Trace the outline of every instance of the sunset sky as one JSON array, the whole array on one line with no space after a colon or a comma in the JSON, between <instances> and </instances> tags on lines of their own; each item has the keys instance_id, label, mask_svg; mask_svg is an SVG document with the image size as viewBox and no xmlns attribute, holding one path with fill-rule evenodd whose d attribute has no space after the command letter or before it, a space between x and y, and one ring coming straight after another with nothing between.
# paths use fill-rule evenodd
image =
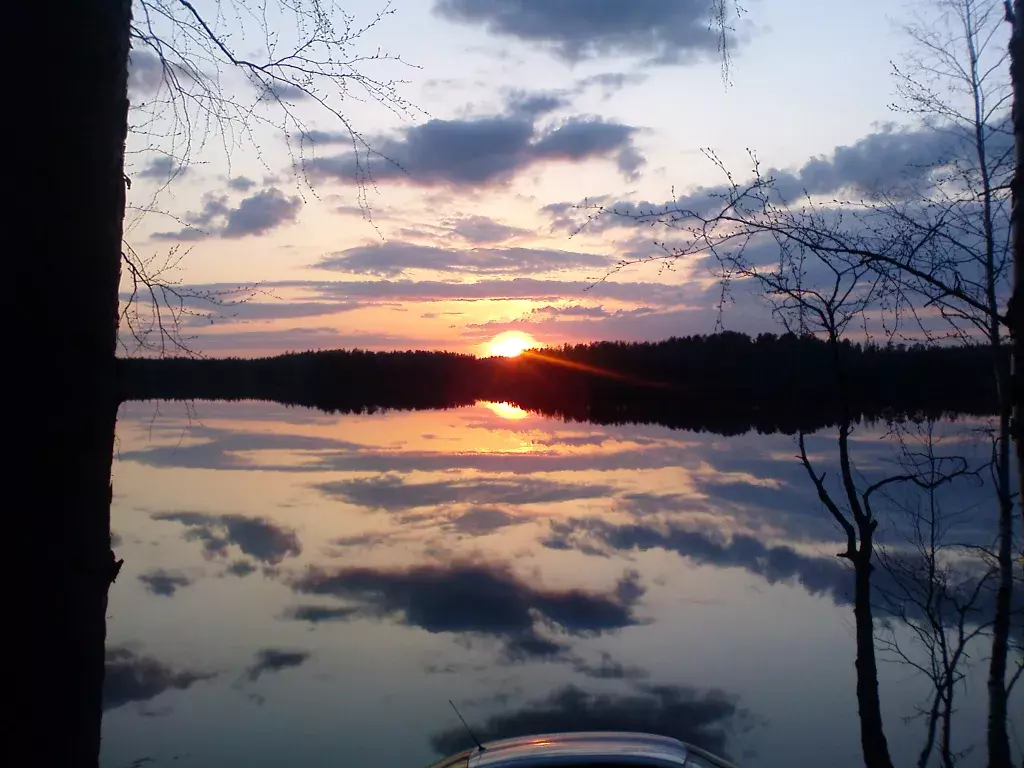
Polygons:
<instances>
[{"instance_id":1,"label":"sunset sky","mask_svg":"<svg viewBox=\"0 0 1024 768\"><path fill-rule=\"evenodd\" d=\"M403 167L372 157L364 207L345 126L310 100L282 96L305 127L285 135L273 126L250 120L251 134L236 125L208 132L195 120L189 142L165 112L149 123L135 109L129 141L129 206L125 238L140 256L160 263L174 247L182 258L173 278L200 291L260 283L254 300L213 313L218 319L187 318L191 347L210 355L260 355L313 348L438 349L480 353L499 332L523 331L545 344L605 339L648 340L715 330L719 291L706 263L691 263L663 273L654 265L635 266L587 289L619 260L653 253L663 232L602 222L574 235L582 201L659 204L724 181L700 150L710 148L741 178L751 168L747 150L818 195L881 182L928 149L929 136L889 108L896 95L890 68L910 46L900 27L915 7L884 1L745 0L734 30L729 84L723 80L708 0L545 0L397 0L390 14L354 44L356 53L388 52L410 64L379 60L361 63L364 74L406 80L399 92L413 106L400 116L371 100L345 99L339 108L371 145ZM725 328L751 332L776 329L761 301L739 289L724 314ZM144 50L133 57L130 96L143 113L159 94L160 74ZM264 39L252 22L228 17L217 29L257 57ZM224 71L223 88L241 103L253 103L253 87L235 73ZM349 0L344 8L365 24L382 6L381 0ZM256 113L280 123L272 103Z\"/></svg>"}]
</instances>

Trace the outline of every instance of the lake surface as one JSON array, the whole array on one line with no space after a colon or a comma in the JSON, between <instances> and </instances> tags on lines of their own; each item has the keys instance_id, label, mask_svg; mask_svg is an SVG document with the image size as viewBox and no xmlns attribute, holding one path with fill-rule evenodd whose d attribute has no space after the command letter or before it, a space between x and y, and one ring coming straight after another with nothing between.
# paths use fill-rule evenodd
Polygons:
<instances>
[{"instance_id":1,"label":"lake surface","mask_svg":"<svg viewBox=\"0 0 1024 768\"><path fill-rule=\"evenodd\" d=\"M114 768L140 764L188 766L424 766L467 739L447 700L451 699L482 738L501 733L616 726L676 734L751 766L860 766L848 573L835 555L840 537L797 461L794 438L779 434L727 437L648 426L605 426L560 422L494 403L450 410L338 415L265 403L128 403L120 414L114 473L115 552L125 561L109 603L107 688L102 764ZM927 698L928 686L904 666L882 663L883 704L895 762L913 765L924 733L921 720L905 722ZM959 698L957 741L976 748L963 764L984 763L984 663L980 663ZM856 431L856 458L865 473L884 468L893 453L879 426ZM834 460L834 434L827 430L809 439L807 448L823 470ZM966 537L992 530L987 506L967 523ZM944 424L947 440L964 440L969 424ZM1019 695L1012 716L1023 723Z\"/></svg>"}]
</instances>

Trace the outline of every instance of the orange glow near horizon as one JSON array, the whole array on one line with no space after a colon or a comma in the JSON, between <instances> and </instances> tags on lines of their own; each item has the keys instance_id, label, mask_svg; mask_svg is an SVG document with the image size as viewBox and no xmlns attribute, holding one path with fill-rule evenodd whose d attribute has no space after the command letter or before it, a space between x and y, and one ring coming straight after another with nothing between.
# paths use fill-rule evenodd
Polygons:
<instances>
[{"instance_id":1,"label":"orange glow near horizon","mask_svg":"<svg viewBox=\"0 0 1024 768\"><path fill-rule=\"evenodd\" d=\"M486 345L489 356L515 357L527 350L539 346L538 342L529 334L518 331L509 331L497 335Z\"/></svg>"}]
</instances>

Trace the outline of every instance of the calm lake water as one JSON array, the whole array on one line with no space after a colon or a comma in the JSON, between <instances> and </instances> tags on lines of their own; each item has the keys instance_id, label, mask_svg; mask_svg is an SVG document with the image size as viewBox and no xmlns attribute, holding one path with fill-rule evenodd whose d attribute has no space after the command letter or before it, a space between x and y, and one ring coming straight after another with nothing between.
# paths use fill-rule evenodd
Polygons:
<instances>
[{"instance_id":1,"label":"calm lake water","mask_svg":"<svg viewBox=\"0 0 1024 768\"><path fill-rule=\"evenodd\" d=\"M562 423L497 403L452 410L341 416L269 403L126 404L118 424L113 525L124 566L111 592L108 625L108 675L102 763L112 768L142 764L188 766L424 766L466 739L448 702L451 698L484 739L496 733L623 726L686 737L750 766L861 765L856 716L849 575L838 558L838 532L795 459L795 440L784 435L723 436L653 427ZM928 686L904 666L882 663L883 703L896 764L913 764L924 731L922 721L904 722L926 699ZM976 746L965 765L984 763L984 664L980 662L961 695L956 727L960 747ZM857 430L857 465L867 473L885 467L893 451L878 427ZM807 442L823 470L834 460L834 434L826 430ZM992 529L987 506L967 522L965 538ZM945 424L946 439L969 442L964 424ZM1024 723L1019 696L1012 717Z\"/></svg>"}]
</instances>

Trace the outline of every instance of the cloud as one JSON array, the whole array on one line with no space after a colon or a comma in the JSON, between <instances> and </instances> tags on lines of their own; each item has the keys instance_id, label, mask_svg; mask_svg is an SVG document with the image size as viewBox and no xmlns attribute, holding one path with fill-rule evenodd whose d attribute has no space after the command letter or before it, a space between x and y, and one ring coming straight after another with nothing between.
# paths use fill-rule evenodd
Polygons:
<instances>
[{"instance_id":1,"label":"cloud","mask_svg":"<svg viewBox=\"0 0 1024 768\"><path fill-rule=\"evenodd\" d=\"M762 178L772 179L778 197L792 203L807 194L814 196L849 194L868 196L883 192L893 198L922 199L944 169L955 161L976 167L970 143L971 139L961 128L953 126L907 128L889 124L848 145L837 146L831 153L811 158L796 169L761 169ZM630 224L628 217L670 214L677 211L709 216L718 211L730 189L726 184L694 190L674 200L660 202L616 200L601 195L590 199L590 207L568 202L547 204L540 210L552 221L552 230L571 232L576 230L594 214L596 205L622 215L600 216L586 224L586 229L597 231ZM1004 156L1012 147L1012 138L1001 128L992 132L987 148L992 157ZM773 249L767 258L777 258L777 251ZM749 182L737 176L740 187Z\"/></svg>"},{"instance_id":2,"label":"cloud","mask_svg":"<svg viewBox=\"0 0 1024 768\"><path fill-rule=\"evenodd\" d=\"M379 244L354 247L326 257L313 266L318 268L391 278L400 276L408 270L418 269L445 272L484 274L532 274L562 270L578 270L590 268L609 269L613 262L608 256L576 252L515 247L507 248L480 248L461 250L417 245L397 240Z\"/></svg>"},{"instance_id":3,"label":"cloud","mask_svg":"<svg viewBox=\"0 0 1024 768\"><path fill-rule=\"evenodd\" d=\"M443 222L452 232L468 242L477 245L484 245L504 242L514 237L532 235L533 231L503 224L487 216L474 215L461 218L449 219Z\"/></svg>"},{"instance_id":4,"label":"cloud","mask_svg":"<svg viewBox=\"0 0 1024 768\"><path fill-rule=\"evenodd\" d=\"M499 333L512 330L523 331L534 335L554 337L563 342L609 341L627 341L646 342L652 339L665 339L675 336L712 332L717 318L717 312L712 300L708 299L680 309L661 311L651 307L643 307L627 310L617 310L604 316L584 317L561 316L556 312L550 312L545 315L529 315L512 321L492 321L480 324L467 323L462 334L468 339L488 339ZM755 320L762 319L770 322L770 311L759 306L749 306L738 302L728 318L730 330L746 330L756 332L764 329L764 324L758 325Z\"/></svg>"},{"instance_id":5,"label":"cloud","mask_svg":"<svg viewBox=\"0 0 1024 768\"><path fill-rule=\"evenodd\" d=\"M852 602L853 574L846 561L835 556L805 554L787 545L769 543L753 535L737 533L727 536L715 530L695 530L678 525L617 525L594 518L551 523L551 532L542 544L556 550L575 550L594 555L659 549L676 553L698 564L727 568L740 568L763 579L767 584L797 584L812 595L829 597L836 605L848 605ZM921 619L920 603L898 600L898 614L888 613L893 595L926 594L928 585L907 578L907 574L924 574L927 566L909 556L903 556L903 569L895 573L883 568L877 568L873 577L876 609L879 616L887 615L902 619ZM975 593L981 572L973 570L968 561L955 574L949 589L961 603ZM983 589L976 597L977 616L989 615L995 592ZM957 601L951 598L937 606L940 611L955 615ZM825 545L839 552L840 544ZM967 618L969 624L977 618Z\"/></svg>"},{"instance_id":6,"label":"cloud","mask_svg":"<svg viewBox=\"0 0 1024 768\"><path fill-rule=\"evenodd\" d=\"M548 305L531 310L531 315L535 316L554 317L567 317L598 318L609 317L612 313L599 306L570 305L561 307Z\"/></svg>"},{"instance_id":7,"label":"cloud","mask_svg":"<svg viewBox=\"0 0 1024 768\"><path fill-rule=\"evenodd\" d=\"M192 579L181 573L169 571L162 569L153 569L138 576L139 581L143 583L148 591L154 595L173 596L178 588L186 587L194 583Z\"/></svg>"},{"instance_id":8,"label":"cloud","mask_svg":"<svg viewBox=\"0 0 1024 768\"><path fill-rule=\"evenodd\" d=\"M588 76L576 81L574 91L581 92L592 87L601 88L603 98L608 98L629 85L636 85L645 82L648 77L645 73L639 72L628 73L618 72L607 72Z\"/></svg>"},{"instance_id":9,"label":"cloud","mask_svg":"<svg viewBox=\"0 0 1024 768\"><path fill-rule=\"evenodd\" d=\"M849 593L852 586L851 573L842 560L835 557L805 555L786 545L771 545L749 534L734 534L728 539L716 531L698 531L671 524L662 526L633 524L619 525L596 519L574 519L566 521L551 521L551 532L543 544L555 549L583 549L591 553L657 549L675 552L700 564L708 564L720 567L738 567L763 578L768 583L798 583L812 595L827 595L840 604L849 602Z\"/></svg>"},{"instance_id":10,"label":"cloud","mask_svg":"<svg viewBox=\"0 0 1024 768\"><path fill-rule=\"evenodd\" d=\"M193 313L183 317L180 324L192 328L208 327L212 324L219 326L255 321L320 317L324 317L365 308L366 304L358 301L342 301L314 302L275 300L261 301L246 301L216 305L202 298L192 301L185 299L185 305L195 304L190 309Z\"/></svg>"},{"instance_id":11,"label":"cloud","mask_svg":"<svg viewBox=\"0 0 1024 768\"><path fill-rule=\"evenodd\" d=\"M168 155L161 155L152 159L142 170L135 174L136 178L153 179L163 182L186 175L189 171L188 167L181 164L175 159Z\"/></svg>"},{"instance_id":12,"label":"cloud","mask_svg":"<svg viewBox=\"0 0 1024 768\"><path fill-rule=\"evenodd\" d=\"M301 605L287 608L281 618L300 621L304 621L314 624L330 622L346 621L360 617L360 609L355 607L346 607L315 605Z\"/></svg>"},{"instance_id":13,"label":"cloud","mask_svg":"<svg viewBox=\"0 0 1024 768\"><path fill-rule=\"evenodd\" d=\"M190 340L190 346L206 353L217 353L222 356L233 355L256 357L279 354L290 351L338 349L381 349L406 350L421 347L424 343L415 338L398 336L386 333L339 333L336 328L324 327L299 327L268 330L230 330L197 334L194 340Z\"/></svg>"},{"instance_id":14,"label":"cloud","mask_svg":"<svg viewBox=\"0 0 1024 768\"><path fill-rule=\"evenodd\" d=\"M190 226L176 231L156 232L150 236L155 239L193 240L215 237L231 239L264 234L278 227L296 221L302 202L298 196L285 196L277 187L271 187L244 198L235 208L229 205L225 196L206 196L202 211L188 214L184 219Z\"/></svg>"},{"instance_id":15,"label":"cloud","mask_svg":"<svg viewBox=\"0 0 1024 768\"><path fill-rule=\"evenodd\" d=\"M193 424L189 430L189 437L208 441L178 446L179 450L197 449L192 453L197 462L187 461L179 466L199 468L228 468L234 462L230 459L225 460L225 455L237 452L293 450L314 452L319 451L344 450L357 451L364 448L363 444L317 436L253 431L244 431ZM186 512L182 513L161 513L175 516L163 518L177 520L191 524L219 520L220 516ZM138 455L134 452L126 452L130 460ZM205 465L199 462L204 460L209 461Z\"/></svg>"},{"instance_id":16,"label":"cloud","mask_svg":"<svg viewBox=\"0 0 1024 768\"><path fill-rule=\"evenodd\" d=\"M566 662L571 659L569 653L571 645L528 632L524 634L508 638L502 646L500 661L506 663L519 663L529 661L545 661Z\"/></svg>"},{"instance_id":17,"label":"cloud","mask_svg":"<svg viewBox=\"0 0 1024 768\"><path fill-rule=\"evenodd\" d=\"M103 710L115 709L131 702L151 700L167 690L184 690L196 683L214 678L217 673L189 671L176 671L167 665L154 658L137 654L129 648L117 646L106 649L103 689Z\"/></svg>"},{"instance_id":18,"label":"cloud","mask_svg":"<svg viewBox=\"0 0 1024 768\"><path fill-rule=\"evenodd\" d=\"M718 47L718 31L713 26L709 4L697 2L664 2L660 0L634 0L624 3L613 0L560 0L556 2L508 2L504 0L435 0L434 12L447 20L483 27L492 34L514 38L541 46L556 56L570 63L602 57L636 56L649 63L677 64L717 55Z\"/></svg>"},{"instance_id":19,"label":"cloud","mask_svg":"<svg viewBox=\"0 0 1024 768\"><path fill-rule=\"evenodd\" d=\"M128 53L128 89L133 108L148 105L150 98L157 94L166 87L179 91L199 82L203 75L198 67L183 59L173 56L168 60L161 55L169 52L165 46L158 52L157 48L136 37L133 41L134 47Z\"/></svg>"},{"instance_id":20,"label":"cloud","mask_svg":"<svg viewBox=\"0 0 1024 768\"><path fill-rule=\"evenodd\" d=\"M746 713L738 708L735 698L717 690L703 691L686 686L670 685L636 685L631 693L591 693L571 685L556 690L543 699L531 702L517 711L500 713L481 723L473 722L474 735L485 742L539 733L593 731L623 731L649 733L672 737L725 756L729 735L738 720L745 719ZM430 742L437 753L447 755L474 746L464 727L460 726L434 734Z\"/></svg>"},{"instance_id":21,"label":"cloud","mask_svg":"<svg viewBox=\"0 0 1024 768\"><path fill-rule=\"evenodd\" d=\"M121 461L135 461L152 466L172 466L198 468L232 469L261 468L238 454L265 451L356 451L362 448L361 444L321 437L240 431L193 424L189 431L190 437L202 441L184 445L156 445L136 451L127 451L121 454ZM219 525L222 516L191 512L161 513L160 519L176 520L192 526L210 527Z\"/></svg>"},{"instance_id":22,"label":"cloud","mask_svg":"<svg viewBox=\"0 0 1024 768\"><path fill-rule=\"evenodd\" d=\"M636 492L624 494L620 497L620 509L632 515L639 517L666 513L673 514L692 509L695 503L699 503L703 508L703 500L690 494L661 494L646 492Z\"/></svg>"},{"instance_id":23,"label":"cloud","mask_svg":"<svg viewBox=\"0 0 1024 768\"><path fill-rule=\"evenodd\" d=\"M792 199L806 190L812 195L833 193L848 188L864 192L889 189L925 179L935 166L962 156L964 136L960 130L930 127L907 129L889 125L846 146L839 146L828 156L812 158L795 172L771 171L783 198ZM988 148L990 152L997 151L998 134L994 134L995 139Z\"/></svg>"},{"instance_id":24,"label":"cloud","mask_svg":"<svg viewBox=\"0 0 1024 768\"><path fill-rule=\"evenodd\" d=\"M691 471L692 491L684 494L669 493L633 492L619 496L617 509L636 518L684 516L699 514L727 515L748 532L782 536L788 541L822 542L835 540L838 530L831 516L822 512L816 492L799 461L788 460L792 447L792 439L750 435L741 443L731 444L727 450L715 450L709 445L680 459L680 465ZM858 454L867 483L881 478L878 467L884 467L892 458L889 446L882 441L868 440L858 446ZM834 456L834 443L827 431L808 437L807 445L811 455ZM822 457L822 469L832 478L837 468Z\"/></svg>"},{"instance_id":25,"label":"cloud","mask_svg":"<svg viewBox=\"0 0 1024 768\"><path fill-rule=\"evenodd\" d=\"M258 570L257 566L247 560L242 559L232 562L225 570L225 575L233 575L241 578L251 574Z\"/></svg>"},{"instance_id":26,"label":"cloud","mask_svg":"<svg viewBox=\"0 0 1024 768\"><path fill-rule=\"evenodd\" d=\"M535 131L531 121L517 116L456 120L434 119L422 124L405 128L397 139L378 137L371 142L378 152L390 161L370 165L375 180L397 179L424 186L454 186L473 187L506 181L530 161L525 155ZM338 156L309 159L305 164L306 172L313 180L337 179L350 180L358 176L359 168L355 154L349 153Z\"/></svg>"},{"instance_id":27,"label":"cloud","mask_svg":"<svg viewBox=\"0 0 1024 768\"><path fill-rule=\"evenodd\" d=\"M499 299L529 299L554 301L563 300L568 296L584 296L589 289L591 296L626 301L638 301L671 305L679 302L681 287L657 283L624 283L606 282L598 284L582 281L541 280L530 278L515 278L510 280L482 280L471 283L434 281L386 280L356 283L348 282L324 282L310 287L325 297L335 294L346 297L361 297L381 300L416 301Z\"/></svg>"},{"instance_id":28,"label":"cloud","mask_svg":"<svg viewBox=\"0 0 1024 768\"><path fill-rule=\"evenodd\" d=\"M570 107L571 103L566 94L557 92L532 92L517 89L510 92L507 98L507 106L511 113L532 118L546 114L559 109Z\"/></svg>"},{"instance_id":29,"label":"cloud","mask_svg":"<svg viewBox=\"0 0 1024 768\"><path fill-rule=\"evenodd\" d=\"M269 281L260 284L264 290L295 289L306 291L316 300L349 301L353 300L419 302L491 299L531 299L550 302L563 301L572 297L613 300L662 306L676 306L693 293L682 286L659 282L630 282L538 279L519 277L511 279L483 279L472 282L425 280L367 280L357 281L301 280ZM237 290L237 284L213 283L181 286L195 292Z\"/></svg>"},{"instance_id":30,"label":"cloud","mask_svg":"<svg viewBox=\"0 0 1024 768\"><path fill-rule=\"evenodd\" d=\"M153 519L179 522L187 527L185 538L202 542L205 553L210 557L225 556L230 545L238 546L242 552L268 564L279 564L285 557L298 556L301 552L301 546L294 531L275 524L262 518L252 518L234 514L215 515L195 512L167 512L152 514Z\"/></svg>"},{"instance_id":31,"label":"cloud","mask_svg":"<svg viewBox=\"0 0 1024 768\"><path fill-rule=\"evenodd\" d=\"M344 548L351 547L362 547L371 548L385 542L390 536L389 534L368 532L351 536L334 538L330 542L332 546Z\"/></svg>"},{"instance_id":32,"label":"cloud","mask_svg":"<svg viewBox=\"0 0 1024 768\"><path fill-rule=\"evenodd\" d=\"M613 226L622 226L623 222L611 217L607 222L600 218L592 219L597 207L612 202L607 196L596 196L581 202L575 202L563 201L545 204L539 212L551 221L551 232L564 232L572 234L582 229L585 224L589 229L599 230ZM618 210L617 203L608 205L609 210Z\"/></svg>"},{"instance_id":33,"label":"cloud","mask_svg":"<svg viewBox=\"0 0 1024 768\"><path fill-rule=\"evenodd\" d=\"M613 487L605 485L561 483L537 478L527 478L514 482L494 478L442 481L406 484L399 475L385 475L381 477L327 482L314 487L333 498L362 507L391 511L453 504L490 505L500 504L515 505L550 503L582 499L604 498L615 492Z\"/></svg>"},{"instance_id":34,"label":"cloud","mask_svg":"<svg viewBox=\"0 0 1024 768\"><path fill-rule=\"evenodd\" d=\"M352 143L352 136L347 133L318 130L310 130L301 133L301 139L316 144L323 144ZM362 209L356 209L361 213Z\"/></svg>"},{"instance_id":35,"label":"cloud","mask_svg":"<svg viewBox=\"0 0 1024 768\"><path fill-rule=\"evenodd\" d=\"M380 136L369 139L376 152L369 156L358 155L352 150L339 155L310 158L304 162L305 173L314 180L355 180L368 170L375 181L395 180L415 186L470 189L502 184L537 164L554 161L578 162L601 158L614 158L626 177L633 178L644 161L633 141L637 128L596 117L576 117L555 126L537 127L536 118L564 103L557 95L514 92L504 114L452 120L433 119L425 123L404 128L394 137ZM306 134L331 139L331 134Z\"/></svg>"},{"instance_id":36,"label":"cloud","mask_svg":"<svg viewBox=\"0 0 1024 768\"><path fill-rule=\"evenodd\" d=\"M405 483L395 472L449 472L461 469L526 476L543 473L583 470L639 470L693 465L694 447L648 440L632 440L636 447L615 447L599 453L564 452L555 450L506 453L394 450L324 437L217 428L195 424L189 429L190 444L155 445L121 452L121 461L135 461L148 466L311 473L352 471L380 473L378 477L347 481L335 481L320 489L348 503L375 508L399 510L423 500L435 505L458 504L511 505L533 498L533 503L553 503L564 500L611 497L616 488L604 485L560 483L533 477L526 485L504 478L457 479L427 483ZM801 489L798 464L762 459L764 477L774 472L792 473L794 488ZM781 494L771 508L807 507L802 496L793 494L791 506ZM304 462L282 462L277 458L280 453L302 451ZM714 477L703 481L700 492L715 497ZM713 456L714 466L726 471L730 466L724 456ZM744 471L744 462L757 462L756 457L745 457L732 466L734 471ZM814 511L801 516L814 520L823 519ZM809 438L809 450L814 450L814 438ZM271 457L261 457L260 452L270 452ZM675 503L674 497L664 504Z\"/></svg>"},{"instance_id":37,"label":"cloud","mask_svg":"<svg viewBox=\"0 0 1024 768\"><path fill-rule=\"evenodd\" d=\"M600 306L575 305L538 307L517 319L470 323L465 326L467 335L487 337L506 330L521 330L533 333L549 333L566 341L578 340L577 327L585 340L631 340L646 341L652 338L670 338L693 326L690 316L694 311L713 307L712 299L717 299L720 290L717 286L710 290L702 288L696 282L680 288L675 303L692 305L681 309L663 311L656 307L647 306L609 311Z\"/></svg>"},{"instance_id":38,"label":"cloud","mask_svg":"<svg viewBox=\"0 0 1024 768\"><path fill-rule=\"evenodd\" d=\"M609 680L641 680L649 677L649 672L641 667L626 665L616 660L607 652L600 652L598 663L593 663L573 652L571 644L539 635L527 633L506 639L502 646L498 661L499 664L515 664L534 662L564 665L573 672L592 679Z\"/></svg>"},{"instance_id":39,"label":"cloud","mask_svg":"<svg viewBox=\"0 0 1024 768\"><path fill-rule=\"evenodd\" d=\"M261 83L259 87L260 93L259 101L272 102L280 102L292 103L307 100L311 98L307 92L298 86L287 83L275 82Z\"/></svg>"},{"instance_id":40,"label":"cloud","mask_svg":"<svg viewBox=\"0 0 1024 768\"><path fill-rule=\"evenodd\" d=\"M645 282L602 282L547 280L528 278L516 278L508 280L486 279L470 283L464 282L385 280L357 282L334 282L308 283L309 289L326 299L333 296L351 299L358 297L374 300L417 301L503 299L531 299L539 301L561 301L573 296L611 299L621 301L670 306L679 304L685 289L677 285Z\"/></svg>"},{"instance_id":41,"label":"cloud","mask_svg":"<svg viewBox=\"0 0 1024 768\"><path fill-rule=\"evenodd\" d=\"M294 221L301 206L301 200L297 196L287 197L276 188L270 188L242 200L237 208L231 210L227 213L226 222L221 231L221 236L227 238L241 237L253 234L262 234L283 224Z\"/></svg>"},{"instance_id":42,"label":"cloud","mask_svg":"<svg viewBox=\"0 0 1024 768\"><path fill-rule=\"evenodd\" d=\"M495 507L479 506L471 509L451 520L450 527L458 532L473 535L486 535L504 527L522 522L522 519L501 508Z\"/></svg>"},{"instance_id":43,"label":"cloud","mask_svg":"<svg viewBox=\"0 0 1024 768\"><path fill-rule=\"evenodd\" d=\"M245 669L244 676L250 682L256 682L263 674L275 673L300 666L311 658L311 653L304 651L285 650L274 648L266 648L258 651L254 662Z\"/></svg>"},{"instance_id":44,"label":"cloud","mask_svg":"<svg viewBox=\"0 0 1024 768\"><path fill-rule=\"evenodd\" d=\"M150 50L139 48L134 48L129 52L128 65L129 74L128 87L131 93L141 95L152 95L160 89L164 82L164 70L160 58Z\"/></svg>"},{"instance_id":45,"label":"cloud","mask_svg":"<svg viewBox=\"0 0 1024 768\"><path fill-rule=\"evenodd\" d=\"M609 123L599 119L572 118L544 136L533 146L533 152L539 157L579 161L590 156L615 156L620 170L630 181L639 177L639 168L647 162L632 143L632 136L638 131L634 127L616 123Z\"/></svg>"},{"instance_id":46,"label":"cloud","mask_svg":"<svg viewBox=\"0 0 1024 768\"><path fill-rule=\"evenodd\" d=\"M531 584L512 572L507 563L456 561L442 564L425 564L402 569L383 569L353 567L330 570L314 567L290 581L293 590L300 594L329 595L349 602L363 617L384 618L433 633L465 633L503 640L505 658L557 654L568 649L564 644L544 638L541 629L554 626L560 633L572 636L590 636L644 623L633 611L645 591L636 572L627 572L610 592L595 592L576 589L549 589Z\"/></svg>"},{"instance_id":47,"label":"cloud","mask_svg":"<svg viewBox=\"0 0 1024 768\"><path fill-rule=\"evenodd\" d=\"M245 176L233 177L227 181L227 186L233 190L245 192L256 186L257 182Z\"/></svg>"},{"instance_id":48,"label":"cloud","mask_svg":"<svg viewBox=\"0 0 1024 768\"><path fill-rule=\"evenodd\" d=\"M691 455L684 447L655 446L610 451L598 454L549 452L506 453L463 452L455 454L432 451L396 451L336 441L285 435L268 435L193 427L192 434L195 438L208 437L208 441L186 445L158 445L120 453L121 461L135 461L148 466L189 467L211 469L292 472L354 471L384 473L423 471L428 472L444 472L459 469L507 473L522 476L543 472L595 470L627 470L654 469L676 466ZM305 450L307 461L301 463L254 462L250 456L254 452L272 450ZM342 481L320 489L329 493L346 495L360 492ZM566 492L565 498L592 498L591 492L605 487L580 484L578 492ZM512 503L496 499L477 503ZM474 503L469 496L460 496L464 503ZM397 491L401 498L408 498L404 491ZM516 491L509 491L509 498L515 498ZM456 487L451 493L459 493L457 480Z\"/></svg>"},{"instance_id":49,"label":"cloud","mask_svg":"<svg viewBox=\"0 0 1024 768\"><path fill-rule=\"evenodd\" d=\"M575 672L594 679L612 679L637 680L649 677L648 671L639 667L625 665L613 659L608 652L600 652L600 660L596 665L579 658L573 659L572 666Z\"/></svg>"}]
</instances>

